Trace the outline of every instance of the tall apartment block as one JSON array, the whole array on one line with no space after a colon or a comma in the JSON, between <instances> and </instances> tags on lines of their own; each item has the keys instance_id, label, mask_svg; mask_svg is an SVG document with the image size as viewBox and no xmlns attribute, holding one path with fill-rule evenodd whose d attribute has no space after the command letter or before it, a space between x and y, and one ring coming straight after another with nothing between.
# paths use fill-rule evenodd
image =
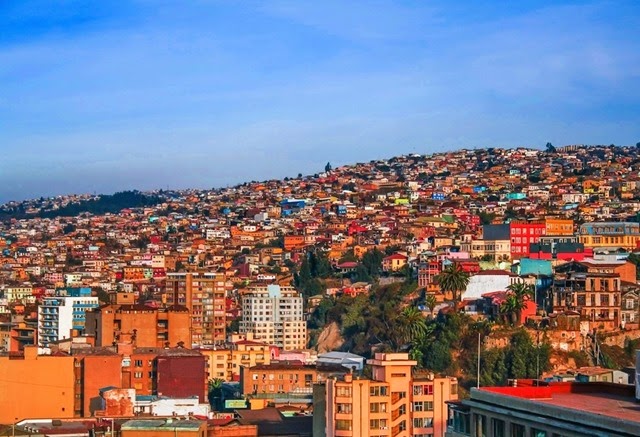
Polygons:
<instances>
[{"instance_id":1,"label":"tall apartment block","mask_svg":"<svg viewBox=\"0 0 640 437\"><path fill-rule=\"evenodd\" d=\"M252 333L255 340L278 346L285 350L302 349L306 347L307 339L307 326L304 318L303 299L293 287L272 285L251 288L242 298L242 319L240 323L240 334Z\"/></svg>"},{"instance_id":2,"label":"tall apartment block","mask_svg":"<svg viewBox=\"0 0 640 437\"><path fill-rule=\"evenodd\" d=\"M456 378L448 377L437 377L431 373L421 377L415 377L412 373L412 369L417 363L405 353L376 353L375 358L367 361L372 369L372 379L362 378L352 374L348 374L341 378L330 378L324 383L314 385L314 416L313 435L325 437L381 437L385 436L402 437L442 437L446 431L447 415L447 401L457 400L458 383Z\"/></svg>"},{"instance_id":3,"label":"tall apartment block","mask_svg":"<svg viewBox=\"0 0 640 437\"><path fill-rule=\"evenodd\" d=\"M74 336L74 332L80 334L85 332L86 312L99 306L99 302L97 297L92 297L90 288L66 288L57 290L56 289L55 296L43 298L42 304L38 308L38 343L40 347L48 347L50 343Z\"/></svg>"},{"instance_id":4,"label":"tall apartment block","mask_svg":"<svg viewBox=\"0 0 640 437\"><path fill-rule=\"evenodd\" d=\"M224 343L226 339L226 277L224 273L197 272L181 272L179 273L168 273L166 281L165 302L168 306L176 305L188 307L190 314L191 347L209 346Z\"/></svg>"}]
</instances>

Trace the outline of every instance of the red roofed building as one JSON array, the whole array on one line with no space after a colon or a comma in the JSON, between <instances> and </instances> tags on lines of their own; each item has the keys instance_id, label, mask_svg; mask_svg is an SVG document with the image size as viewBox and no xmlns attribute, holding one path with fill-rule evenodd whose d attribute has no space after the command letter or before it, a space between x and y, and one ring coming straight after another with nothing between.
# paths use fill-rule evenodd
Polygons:
<instances>
[{"instance_id":1,"label":"red roofed building","mask_svg":"<svg viewBox=\"0 0 640 437\"><path fill-rule=\"evenodd\" d=\"M630 385L596 382L587 383L534 381L530 380L513 380L512 386L500 387L472 388L470 399L449 403L449 423L445 436L450 437L464 437L480 435L525 436L591 436L630 437L640 435L640 411L634 395L634 387Z\"/></svg>"},{"instance_id":2,"label":"red roofed building","mask_svg":"<svg viewBox=\"0 0 640 437\"><path fill-rule=\"evenodd\" d=\"M398 253L396 253L383 258L382 267L383 271L388 272L395 272L400 270L406 265L408 261L408 257Z\"/></svg>"}]
</instances>

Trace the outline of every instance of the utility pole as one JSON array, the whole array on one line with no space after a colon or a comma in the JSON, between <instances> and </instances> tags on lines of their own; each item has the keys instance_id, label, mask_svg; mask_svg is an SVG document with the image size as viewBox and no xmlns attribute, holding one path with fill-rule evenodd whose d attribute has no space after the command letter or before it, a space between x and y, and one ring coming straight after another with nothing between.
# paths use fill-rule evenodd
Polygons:
<instances>
[{"instance_id":1,"label":"utility pole","mask_svg":"<svg viewBox=\"0 0 640 437\"><path fill-rule=\"evenodd\" d=\"M539 329L540 329L540 323L536 324L537 330L536 328L537 334L537 344L536 365L536 383L537 387L539 385L540 373L539 355L540 341L540 333Z\"/></svg>"},{"instance_id":2,"label":"utility pole","mask_svg":"<svg viewBox=\"0 0 640 437\"><path fill-rule=\"evenodd\" d=\"M480 384L480 373L481 353L481 334L479 331L478 336L478 350L477 355L478 353L477 360L477 383L476 388L479 388Z\"/></svg>"}]
</instances>

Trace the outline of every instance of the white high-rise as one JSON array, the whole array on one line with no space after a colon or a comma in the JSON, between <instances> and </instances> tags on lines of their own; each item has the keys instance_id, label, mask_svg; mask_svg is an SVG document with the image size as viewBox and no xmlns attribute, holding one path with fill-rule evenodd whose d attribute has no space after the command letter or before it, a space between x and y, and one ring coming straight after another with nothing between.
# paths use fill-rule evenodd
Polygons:
<instances>
[{"instance_id":1,"label":"white high-rise","mask_svg":"<svg viewBox=\"0 0 640 437\"><path fill-rule=\"evenodd\" d=\"M253 333L254 339L278 346L285 350L306 349L307 339L307 327L304 318L303 299L295 289L289 286L267 285L268 286L253 287L242 298L242 319L240 323L240 333Z\"/></svg>"},{"instance_id":2,"label":"white high-rise","mask_svg":"<svg viewBox=\"0 0 640 437\"><path fill-rule=\"evenodd\" d=\"M91 297L91 288L69 288L56 291L56 296L43 298L42 304L38 308L38 343L40 347L48 347L50 343L60 340L72 337L73 330L82 334L85 329L86 312L100 305L97 297Z\"/></svg>"}]
</instances>

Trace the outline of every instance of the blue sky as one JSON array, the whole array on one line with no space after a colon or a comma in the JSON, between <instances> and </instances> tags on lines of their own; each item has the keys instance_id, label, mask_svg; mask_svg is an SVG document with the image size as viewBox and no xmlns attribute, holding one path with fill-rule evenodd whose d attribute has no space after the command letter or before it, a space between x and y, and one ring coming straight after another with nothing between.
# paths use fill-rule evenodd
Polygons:
<instances>
[{"instance_id":1,"label":"blue sky","mask_svg":"<svg viewBox=\"0 0 640 437\"><path fill-rule=\"evenodd\" d=\"M625 1L320 1L87 1L0 1L0 201L70 193L108 193L124 189L203 188L319 172L327 161L337 165L409 153L428 153L459 148L556 144L634 144L640 140L640 1Z\"/></svg>"}]
</instances>

